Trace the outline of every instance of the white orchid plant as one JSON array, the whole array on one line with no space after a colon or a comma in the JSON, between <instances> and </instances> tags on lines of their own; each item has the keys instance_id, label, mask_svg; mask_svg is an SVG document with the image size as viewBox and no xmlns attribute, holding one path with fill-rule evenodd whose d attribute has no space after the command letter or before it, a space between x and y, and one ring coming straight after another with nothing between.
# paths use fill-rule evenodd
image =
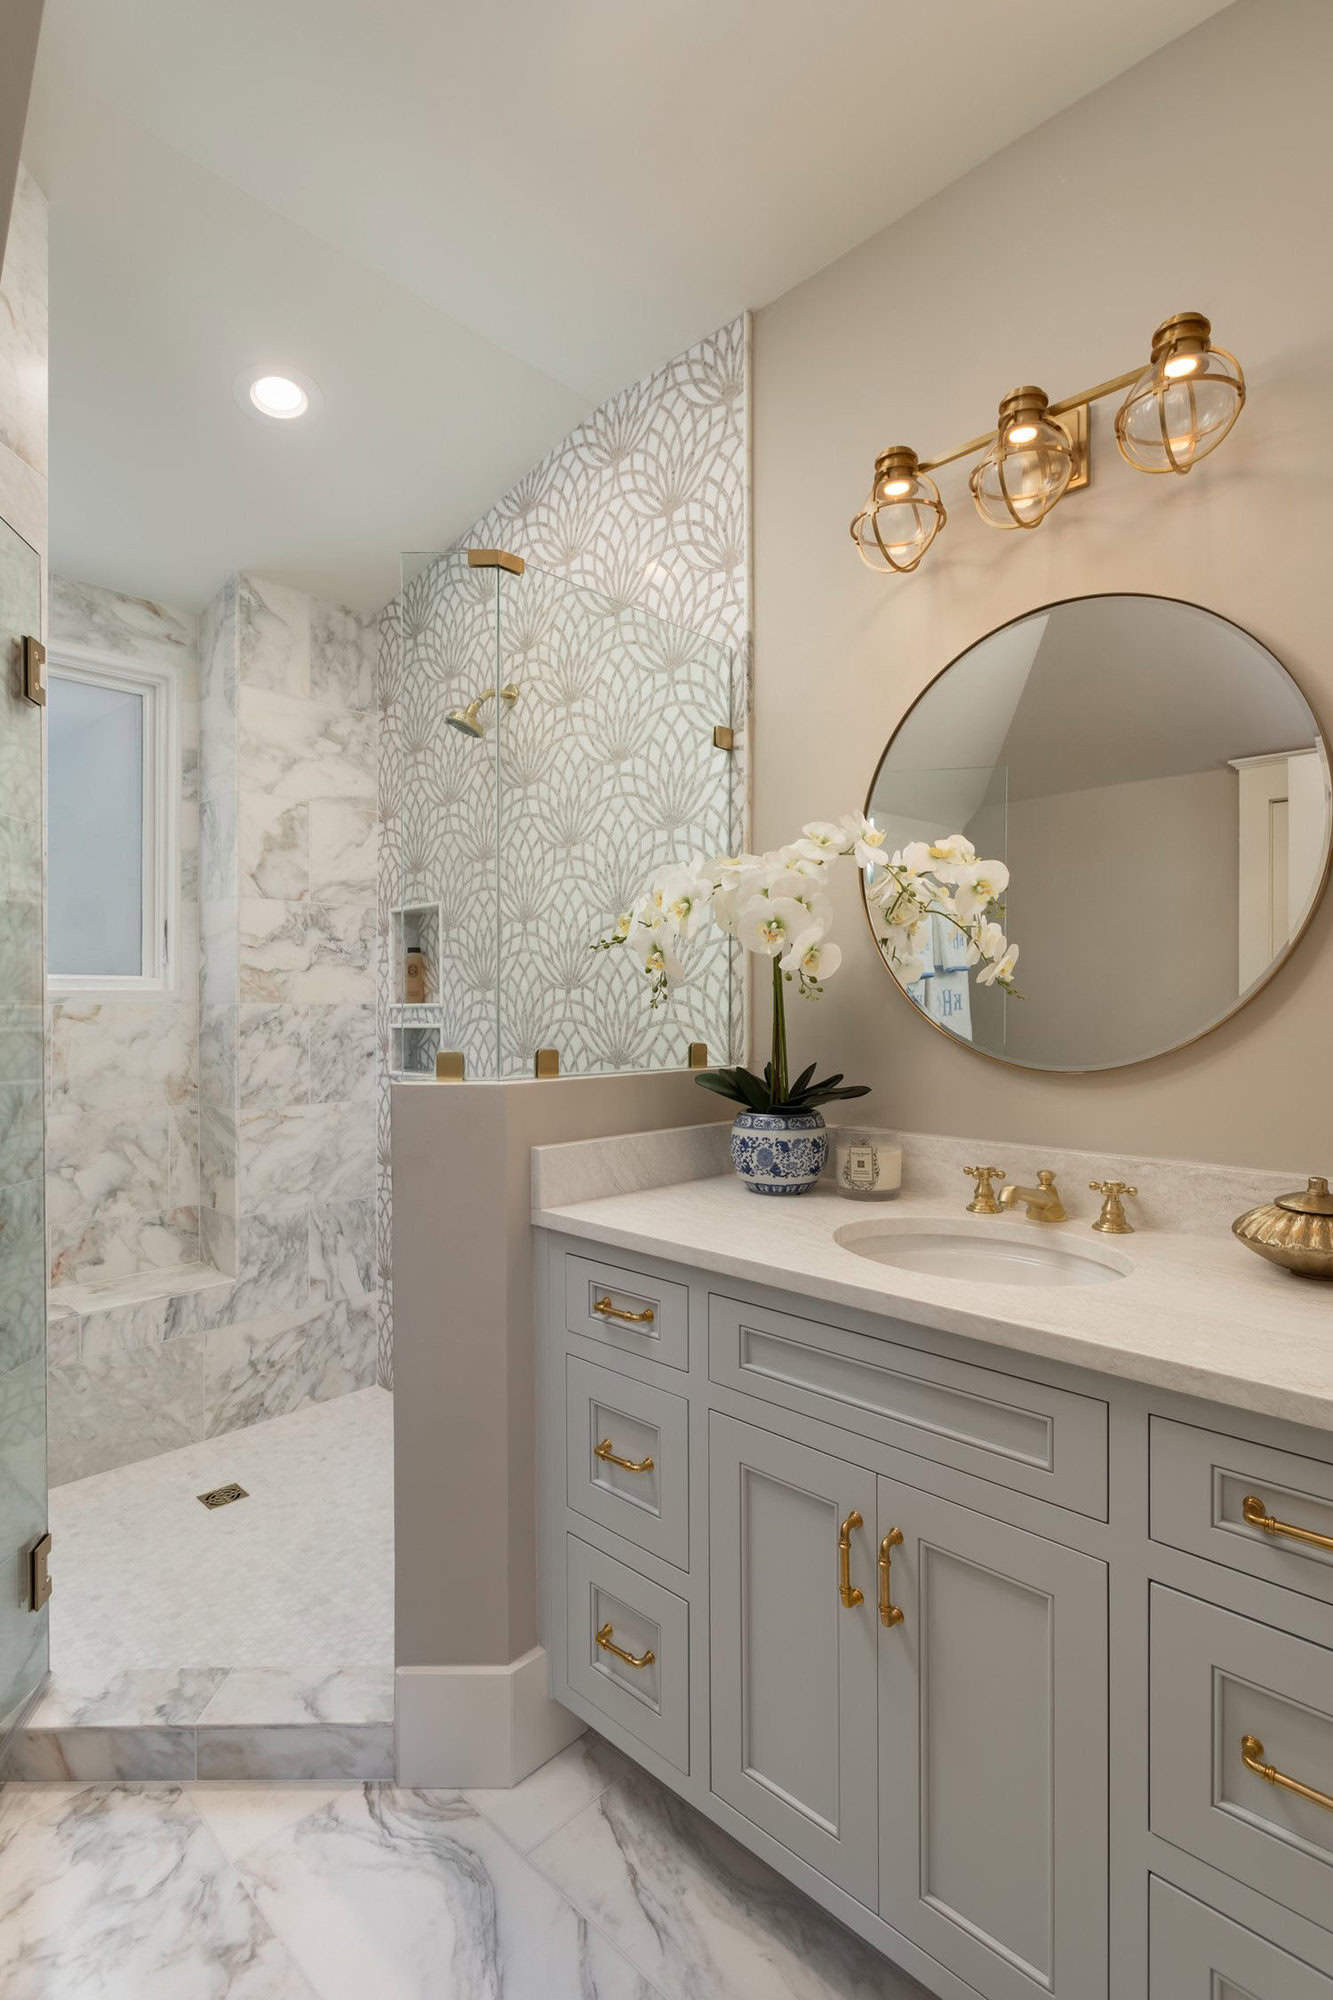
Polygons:
<instances>
[{"instance_id":1,"label":"white orchid plant","mask_svg":"<svg viewBox=\"0 0 1333 2000\"><path fill-rule=\"evenodd\" d=\"M843 1084L841 1072L816 1082L813 1064L792 1082L788 1075L784 985L794 980L802 997L816 999L841 963L842 951L830 938L831 904L825 885L829 869L848 858L864 873L866 900L876 941L887 964L904 986L914 985L932 967L932 921L942 919L959 933L964 954L980 984L1011 988L1019 948L1007 940L1001 921L1009 871L1001 861L980 859L966 837L958 833L930 843L918 841L890 854L874 821L856 813L835 821L811 821L795 841L769 852L670 865L655 876L642 898L593 949L630 947L651 984L651 1004L658 1007L686 977L681 950L710 920L749 952L772 961L772 1055L761 1076L741 1067L698 1073L699 1084L754 1111L795 1111L866 1094L869 1086Z\"/></svg>"}]
</instances>

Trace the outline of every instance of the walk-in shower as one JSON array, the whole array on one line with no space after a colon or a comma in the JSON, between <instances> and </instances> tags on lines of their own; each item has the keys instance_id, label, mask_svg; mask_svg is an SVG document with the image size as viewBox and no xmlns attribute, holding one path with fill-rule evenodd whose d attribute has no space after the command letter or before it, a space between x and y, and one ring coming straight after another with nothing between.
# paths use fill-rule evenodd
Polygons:
<instances>
[{"instance_id":1,"label":"walk-in shower","mask_svg":"<svg viewBox=\"0 0 1333 2000\"><path fill-rule=\"evenodd\" d=\"M712 1061L727 1061L740 1039L740 1003L732 948L716 933L693 945L689 981L667 1008L651 1011L630 954L593 953L591 947L662 862L733 850L741 844L734 750L723 746L739 717L731 651L692 631L530 563L517 570L492 550L407 558L381 701L381 927L389 948L381 984L381 1031L392 1075L433 1077L442 1053L469 1078L531 1076L537 1051L557 1051L561 1075L685 1067L691 1045L706 1044Z\"/></svg>"}]
</instances>

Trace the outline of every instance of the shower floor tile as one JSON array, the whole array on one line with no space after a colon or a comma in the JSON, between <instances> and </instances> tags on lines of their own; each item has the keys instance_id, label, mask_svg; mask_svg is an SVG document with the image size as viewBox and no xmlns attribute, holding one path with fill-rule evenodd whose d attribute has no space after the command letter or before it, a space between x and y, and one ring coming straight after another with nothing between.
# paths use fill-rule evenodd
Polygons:
<instances>
[{"instance_id":1,"label":"shower floor tile","mask_svg":"<svg viewBox=\"0 0 1333 2000\"><path fill-rule=\"evenodd\" d=\"M244 1670L245 1681L227 1692L225 1721L275 1722L309 1719L377 1721L392 1708L392 1396L373 1387L51 1490L54 1589L51 1608L52 1712L74 1723L86 1708L99 1708L98 1720L121 1720L141 1686L155 1713L142 1719L200 1721L233 1670ZM198 1494L235 1481L249 1496L214 1511L201 1505ZM176 1714L183 1696L204 1697L207 1672L219 1674L195 1716ZM236 1699L244 1692L254 1711L242 1714Z\"/></svg>"}]
</instances>

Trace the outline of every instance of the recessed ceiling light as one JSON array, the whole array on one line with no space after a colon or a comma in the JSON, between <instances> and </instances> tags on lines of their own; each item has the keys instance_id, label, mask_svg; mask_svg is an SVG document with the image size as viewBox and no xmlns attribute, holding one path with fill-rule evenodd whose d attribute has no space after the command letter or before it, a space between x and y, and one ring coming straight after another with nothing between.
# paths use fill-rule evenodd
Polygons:
<instances>
[{"instance_id":1,"label":"recessed ceiling light","mask_svg":"<svg viewBox=\"0 0 1333 2000\"><path fill-rule=\"evenodd\" d=\"M250 402L264 415L278 420L289 420L302 416L309 409L310 396L299 383L286 376L274 374L265 374L255 378L249 385Z\"/></svg>"}]
</instances>

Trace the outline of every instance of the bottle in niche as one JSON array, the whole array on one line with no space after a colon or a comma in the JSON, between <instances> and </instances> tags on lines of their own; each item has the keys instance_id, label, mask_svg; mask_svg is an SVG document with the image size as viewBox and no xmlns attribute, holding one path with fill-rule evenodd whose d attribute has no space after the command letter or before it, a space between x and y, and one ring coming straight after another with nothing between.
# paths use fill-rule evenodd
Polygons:
<instances>
[{"instance_id":1,"label":"bottle in niche","mask_svg":"<svg viewBox=\"0 0 1333 2000\"><path fill-rule=\"evenodd\" d=\"M420 949L410 948L405 952L404 967L404 1003L409 1004L424 1004L426 1000L426 970L424 956Z\"/></svg>"}]
</instances>

